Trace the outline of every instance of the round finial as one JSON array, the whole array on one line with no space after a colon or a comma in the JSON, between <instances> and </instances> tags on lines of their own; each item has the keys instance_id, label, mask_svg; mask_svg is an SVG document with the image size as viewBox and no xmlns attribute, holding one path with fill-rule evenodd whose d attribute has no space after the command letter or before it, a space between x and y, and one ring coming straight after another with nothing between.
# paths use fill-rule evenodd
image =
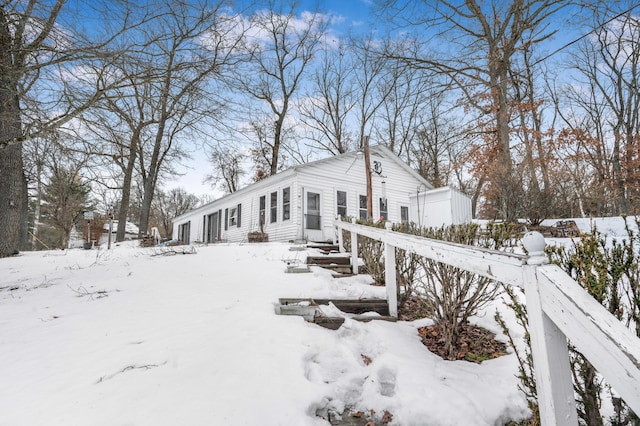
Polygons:
<instances>
[{"instance_id":1,"label":"round finial","mask_svg":"<svg viewBox=\"0 0 640 426\"><path fill-rule=\"evenodd\" d=\"M546 261L546 256L544 250L546 243L544 237L541 233L535 231L531 231L524 234L521 240L524 247L528 253L530 258L544 258ZM527 262L531 264L539 262Z\"/></svg>"},{"instance_id":2,"label":"round finial","mask_svg":"<svg viewBox=\"0 0 640 426\"><path fill-rule=\"evenodd\" d=\"M386 223L385 221L385 229L388 230L392 230L392 226L393 226L391 222L387 221Z\"/></svg>"}]
</instances>

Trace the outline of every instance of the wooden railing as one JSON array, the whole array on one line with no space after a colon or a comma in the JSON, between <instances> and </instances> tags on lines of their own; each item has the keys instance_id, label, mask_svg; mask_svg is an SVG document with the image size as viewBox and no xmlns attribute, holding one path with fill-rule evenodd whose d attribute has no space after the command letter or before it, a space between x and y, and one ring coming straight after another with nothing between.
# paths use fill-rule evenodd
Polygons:
<instances>
[{"instance_id":1,"label":"wooden railing","mask_svg":"<svg viewBox=\"0 0 640 426\"><path fill-rule=\"evenodd\" d=\"M523 289L525 294L531 340L531 347L537 384L537 392L542 425L578 425L567 339L584 355L636 414L640 414L640 340L559 267L548 263L544 250L544 237L536 232L527 233L521 240L529 255L518 255L424 238L391 231L389 227L382 229L337 220L335 224L341 249L343 230L350 232L353 270L358 271L357 234L382 242L384 246L386 291L391 315L397 316L397 290L395 248L400 249Z\"/></svg>"}]
</instances>

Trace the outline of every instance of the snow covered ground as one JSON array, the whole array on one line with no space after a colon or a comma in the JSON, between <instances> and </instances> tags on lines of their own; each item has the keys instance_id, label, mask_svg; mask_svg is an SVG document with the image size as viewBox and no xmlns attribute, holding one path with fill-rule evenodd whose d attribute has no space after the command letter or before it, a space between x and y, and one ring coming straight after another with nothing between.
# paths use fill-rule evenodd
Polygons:
<instances>
[{"instance_id":1,"label":"snow covered ground","mask_svg":"<svg viewBox=\"0 0 640 426\"><path fill-rule=\"evenodd\" d=\"M421 343L416 329L431 321L359 323L349 319L336 332L305 322L301 317L276 315L274 309L279 297L384 297L384 288L370 286L368 276L333 279L328 271L313 268L310 274L285 274L285 259L305 259L306 252L289 251L290 244L223 244L197 248L197 254L153 257L154 249L142 249L135 242L119 244L110 250L74 250L28 253L0 260L0 426L53 425L328 425L315 413L346 408L392 413L394 425L498 425L528 416L525 399L517 388L517 361L513 354L477 365L462 361L445 361L429 352ZM513 324L513 316L499 301L475 322L498 333L492 316L497 308ZM363 354L373 361L367 366Z\"/></svg>"}]
</instances>

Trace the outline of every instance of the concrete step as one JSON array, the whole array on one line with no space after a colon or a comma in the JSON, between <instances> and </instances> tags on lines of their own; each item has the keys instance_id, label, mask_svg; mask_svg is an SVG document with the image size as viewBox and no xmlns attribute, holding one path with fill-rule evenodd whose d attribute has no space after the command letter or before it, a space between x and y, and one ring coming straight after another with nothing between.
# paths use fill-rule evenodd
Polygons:
<instances>
[{"instance_id":1,"label":"concrete step","mask_svg":"<svg viewBox=\"0 0 640 426\"><path fill-rule=\"evenodd\" d=\"M316 316L313 320L314 323L319 325L325 328L333 330L337 330L344 322L346 318L340 317L328 317ZM357 316L350 319L362 322L368 322L376 320L380 320L392 322L396 322L398 320L394 317L386 316L375 317L367 316Z\"/></svg>"},{"instance_id":2,"label":"concrete step","mask_svg":"<svg viewBox=\"0 0 640 426\"><path fill-rule=\"evenodd\" d=\"M305 262L309 265L327 265L331 264L344 265L350 265L350 257L344 256L330 256L308 256Z\"/></svg>"},{"instance_id":3,"label":"concrete step","mask_svg":"<svg viewBox=\"0 0 640 426\"><path fill-rule=\"evenodd\" d=\"M337 308L346 313L357 314L362 314L368 312L376 312L383 316L389 316L388 302L384 299L332 299L310 298L280 298L278 302L282 305L296 305L306 301L311 305L327 305L332 302Z\"/></svg>"},{"instance_id":4,"label":"concrete step","mask_svg":"<svg viewBox=\"0 0 640 426\"><path fill-rule=\"evenodd\" d=\"M309 242L308 244L307 242L307 248L319 249L326 253L333 252L339 252L339 246L335 244Z\"/></svg>"},{"instance_id":5,"label":"concrete step","mask_svg":"<svg viewBox=\"0 0 640 426\"><path fill-rule=\"evenodd\" d=\"M326 265L309 265L312 266L317 266L326 269L328 269L336 273L347 274L352 274L353 272L351 265L341 265L330 264Z\"/></svg>"}]
</instances>

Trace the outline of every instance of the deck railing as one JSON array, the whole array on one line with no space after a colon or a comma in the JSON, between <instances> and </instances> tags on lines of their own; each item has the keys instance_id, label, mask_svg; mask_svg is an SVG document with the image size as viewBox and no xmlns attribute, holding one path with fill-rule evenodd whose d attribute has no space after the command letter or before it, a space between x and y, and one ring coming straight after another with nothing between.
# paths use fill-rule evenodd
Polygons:
<instances>
[{"instance_id":1,"label":"deck railing","mask_svg":"<svg viewBox=\"0 0 640 426\"><path fill-rule=\"evenodd\" d=\"M424 238L382 229L337 220L335 224L341 249L343 230L350 232L353 271L358 272L357 234L382 242L384 246L386 292L391 316L397 316L397 290L395 248L400 249L523 289L525 294L541 421L545 425L578 425L567 339L584 355L636 414L640 414L640 340L557 265L548 264L544 251L545 241L541 234L534 232L524 235L522 242L529 255L513 254Z\"/></svg>"}]
</instances>

